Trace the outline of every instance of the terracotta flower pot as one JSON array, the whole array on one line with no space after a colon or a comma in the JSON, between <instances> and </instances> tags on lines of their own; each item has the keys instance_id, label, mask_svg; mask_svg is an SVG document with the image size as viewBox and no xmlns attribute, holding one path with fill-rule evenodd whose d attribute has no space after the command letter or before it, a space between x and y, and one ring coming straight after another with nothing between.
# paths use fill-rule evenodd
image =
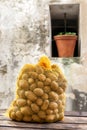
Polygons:
<instances>
[{"instance_id":1,"label":"terracotta flower pot","mask_svg":"<svg viewBox=\"0 0 87 130\"><path fill-rule=\"evenodd\" d=\"M56 42L57 49L58 51L59 57L73 57L74 53L74 51L76 43L77 37L76 35L56 35L55 37L54 35L54 39Z\"/></svg>"}]
</instances>

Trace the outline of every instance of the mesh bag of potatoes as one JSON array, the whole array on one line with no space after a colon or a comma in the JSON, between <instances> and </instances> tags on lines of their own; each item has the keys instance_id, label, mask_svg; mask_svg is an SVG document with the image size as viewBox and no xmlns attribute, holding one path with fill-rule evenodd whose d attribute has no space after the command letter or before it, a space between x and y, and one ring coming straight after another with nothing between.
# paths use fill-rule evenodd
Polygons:
<instances>
[{"instance_id":1,"label":"mesh bag of potatoes","mask_svg":"<svg viewBox=\"0 0 87 130\"><path fill-rule=\"evenodd\" d=\"M11 104L10 107L7 112L9 116L12 120L18 121L31 122L37 122L41 123L46 122L55 122L63 119L64 117L64 113L66 97L65 92L67 84L65 77L59 67L55 64L51 64L50 60L46 56L42 56L44 57L41 57L36 65L29 64L25 64L23 68L21 70L18 76L16 86L16 95L14 100Z\"/></svg>"}]
</instances>

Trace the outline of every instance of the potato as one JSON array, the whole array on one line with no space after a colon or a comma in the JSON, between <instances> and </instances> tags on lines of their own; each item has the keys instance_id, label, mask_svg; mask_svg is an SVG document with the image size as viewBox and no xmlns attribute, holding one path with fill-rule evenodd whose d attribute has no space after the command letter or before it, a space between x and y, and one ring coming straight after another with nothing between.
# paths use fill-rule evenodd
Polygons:
<instances>
[{"instance_id":1,"label":"potato","mask_svg":"<svg viewBox=\"0 0 87 130\"><path fill-rule=\"evenodd\" d=\"M58 114L59 110L58 112L58 109L55 109L54 112L54 114Z\"/></svg>"},{"instance_id":2,"label":"potato","mask_svg":"<svg viewBox=\"0 0 87 130\"><path fill-rule=\"evenodd\" d=\"M37 81L37 85L39 88L43 88L44 86L43 82L39 81Z\"/></svg>"},{"instance_id":3,"label":"potato","mask_svg":"<svg viewBox=\"0 0 87 130\"><path fill-rule=\"evenodd\" d=\"M53 81L57 81L58 79L58 77L54 74L52 73L54 72L47 72L46 74L47 78L49 78Z\"/></svg>"},{"instance_id":4,"label":"potato","mask_svg":"<svg viewBox=\"0 0 87 130\"><path fill-rule=\"evenodd\" d=\"M62 83L62 85L60 86L65 92L67 85L67 83Z\"/></svg>"},{"instance_id":5,"label":"potato","mask_svg":"<svg viewBox=\"0 0 87 130\"><path fill-rule=\"evenodd\" d=\"M52 64L51 66L53 71L56 71L57 73L60 72L60 68L55 64Z\"/></svg>"},{"instance_id":6,"label":"potato","mask_svg":"<svg viewBox=\"0 0 87 130\"><path fill-rule=\"evenodd\" d=\"M58 83L56 81L52 81L51 85L51 89L54 91L57 91L58 89Z\"/></svg>"},{"instance_id":7,"label":"potato","mask_svg":"<svg viewBox=\"0 0 87 130\"><path fill-rule=\"evenodd\" d=\"M28 122L32 121L32 117L30 116L25 115L23 118L23 121Z\"/></svg>"},{"instance_id":8,"label":"potato","mask_svg":"<svg viewBox=\"0 0 87 130\"><path fill-rule=\"evenodd\" d=\"M57 101L57 102L59 108L62 104L62 101L60 100Z\"/></svg>"},{"instance_id":9,"label":"potato","mask_svg":"<svg viewBox=\"0 0 87 130\"><path fill-rule=\"evenodd\" d=\"M31 72L35 70L33 65L29 64L25 64L21 71L24 73L24 72L28 73L26 72Z\"/></svg>"},{"instance_id":10,"label":"potato","mask_svg":"<svg viewBox=\"0 0 87 130\"><path fill-rule=\"evenodd\" d=\"M61 84L61 82L64 83L62 82L67 82L67 81L63 73L59 73L59 77L58 80Z\"/></svg>"},{"instance_id":11,"label":"potato","mask_svg":"<svg viewBox=\"0 0 87 130\"><path fill-rule=\"evenodd\" d=\"M30 107L26 106L20 108L22 114L25 115L32 115L32 111Z\"/></svg>"},{"instance_id":12,"label":"potato","mask_svg":"<svg viewBox=\"0 0 87 130\"><path fill-rule=\"evenodd\" d=\"M16 119L17 121L21 121L23 117L23 114L19 111L17 111L16 114Z\"/></svg>"},{"instance_id":13,"label":"potato","mask_svg":"<svg viewBox=\"0 0 87 130\"><path fill-rule=\"evenodd\" d=\"M29 100L27 100L27 103L30 107L32 102Z\"/></svg>"},{"instance_id":14,"label":"potato","mask_svg":"<svg viewBox=\"0 0 87 130\"><path fill-rule=\"evenodd\" d=\"M29 85L30 84L34 83L34 79L33 78L29 78L28 81Z\"/></svg>"},{"instance_id":15,"label":"potato","mask_svg":"<svg viewBox=\"0 0 87 130\"><path fill-rule=\"evenodd\" d=\"M57 120L63 120L64 116L64 112L60 113L59 114L59 119Z\"/></svg>"},{"instance_id":16,"label":"potato","mask_svg":"<svg viewBox=\"0 0 87 130\"><path fill-rule=\"evenodd\" d=\"M64 98L62 101L62 105L65 106L66 102L66 100Z\"/></svg>"},{"instance_id":17,"label":"potato","mask_svg":"<svg viewBox=\"0 0 87 130\"><path fill-rule=\"evenodd\" d=\"M59 95L62 94L64 92L62 88L60 87L59 86L57 92Z\"/></svg>"},{"instance_id":18,"label":"potato","mask_svg":"<svg viewBox=\"0 0 87 130\"><path fill-rule=\"evenodd\" d=\"M66 97L64 93L63 93L59 95L59 99L61 100L66 99Z\"/></svg>"},{"instance_id":19,"label":"potato","mask_svg":"<svg viewBox=\"0 0 87 130\"><path fill-rule=\"evenodd\" d=\"M60 86L61 86L65 84L67 85L67 81L64 76L59 75L58 81Z\"/></svg>"},{"instance_id":20,"label":"potato","mask_svg":"<svg viewBox=\"0 0 87 130\"><path fill-rule=\"evenodd\" d=\"M35 71L39 74L44 73L44 70L41 66L37 65L35 67Z\"/></svg>"},{"instance_id":21,"label":"potato","mask_svg":"<svg viewBox=\"0 0 87 130\"><path fill-rule=\"evenodd\" d=\"M44 111L40 111L39 110L38 115L41 119L45 119L46 117L46 113Z\"/></svg>"},{"instance_id":22,"label":"potato","mask_svg":"<svg viewBox=\"0 0 87 130\"><path fill-rule=\"evenodd\" d=\"M20 107L27 105L26 104L26 100L21 98L20 98L16 100L16 102L19 108Z\"/></svg>"},{"instance_id":23,"label":"potato","mask_svg":"<svg viewBox=\"0 0 87 130\"><path fill-rule=\"evenodd\" d=\"M25 90L27 90L29 85L28 86L28 82L25 80L19 80L19 87Z\"/></svg>"},{"instance_id":24,"label":"potato","mask_svg":"<svg viewBox=\"0 0 87 130\"><path fill-rule=\"evenodd\" d=\"M25 73L22 75L22 79L27 80L29 76L27 73Z\"/></svg>"},{"instance_id":25,"label":"potato","mask_svg":"<svg viewBox=\"0 0 87 130\"><path fill-rule=\"evenodd\" d=\"M37 114L33 114L32 116L32 120L35 122L41 122L41 120Z\"/></svg>"},{"instance_id":26,"label":"potato","mask_svg":"<svg viewBox=\"0 0 87 130\"><path fill-rule=\"evenodd\" d=\"M47 100L48 98L48 94L44 93L42 96L43 101L44 100Z\"/></svg>"},{"instance_id":27,"label":"potato","mask_svg":"<svg viewBox=\"0 0 87 130\"><path fill-rule=\"evenodd\" d=\"M64 107L62 105L58 107L59 113L64 112Z\"/></svg>"},{"instance_id":28,"label":"potato","mask_svg":"<svg viewBox=\"0 0 87 130\"><path fill-rule=\"evenodd\" d=\"M42 110L46 110L47 109L49 104L49 100L45 100L43 103L43 105L41 107Z\"/></svg>"},{"instance_id":29,"label":"potato","mask_svg":"<svg viewBox=\"0 0 87 130\"><path fill-rule=\"evenodd\" d=\"M26 98L27 98L31 101L33 102L36 101L37 97L36 96L33 92L29 91L26 91L25 94Z\"/></svg>"},{"instance_id":30,"label":"potato","mask_svg":"<svg viewBox=\"0 0 87 130\"><path fill-rule=\"evenodd\" d=\"M38 96L42 96L44 93L42 89L40 88L35 88L33 92L35 93L33 94L36 94Z\"/></svg>"},{"instance_id":31,"label":"potato","mask_svg":"<svg viewBox=\"0 0 87 130\"><path fill-rule=\"evenodd\" d=\"M59 119L59 114L57 112L55 115L55 121L58 121Z\"/></svg>"},{"instance_id":32,"label":"potato","mask_svg":"<svg viewBox=\"0 0 87 130\"><path fill-rule=\"evenodd\" d=\"M17 106L15 106L11 109L15 112L20 109L19 108L18 106Z\"/></svg>"},{"instance_id":33,"label":"potato","mask_svg":"<svg viewBox=\"0 0 87 130\"><path fill-rule=\"evenodd\" d=\"M58 105L59 112L60 112L64 111L64 107L61 100L60 102L59 100Z\"/></svg>"},{"instance_id":34,"label":"potato","mask_svg":"<svg viewBox=\"0 0 87 130\"><path fill-rule=\"evenodd\" d=\"M64 112L65 108L65 105L63 105L61 100L59 100L58 105L59 112Z\"/></svg>"},{"instance_id":35,"label":"potato","mask_svg":"<svg viewBox=\"0 0 87 130\"><path fill-rule=\"evenodd\" d=\"M18 91L17 89L18 96L21 98L25 98L25 91L23 89L19 89Z\"/></svg>"},{"instance_id":36,"label":"potato","mask_svg":"<svg viewBox=\"0 0 87 130\"><path fill-rule=\"evenodd\" d=\"M38 113L39 112L39 108L37 104L33 103L31 104L31 108L34 113Z\"/></svg>"},{"instance_id":37,"label":"potato","mask_svg":"<svg viewBox=\"0 0 87 130\"><path fill-rule=\"evenodd\" d=\"M49 114L53 114L53 110L49 109L47 109L46 112L46 114L51 115Z\"/></svg>"},{"instance_id":38,"label":"potato","mask_svg":"<svg viewBox=\"0 0 87 130\"><path fill-rule=\"evenodd\" d=\"M15 99L12 103L13 106L16 106L16 101Z\"/></svg>"},{"instance_id":39,"label":"potato","mask_svg":"<svg viewBox=\"0 0 87 130\"><path fill-rule=\"evenodd\" d=\"M16 113L12 111L9 111L9 117L14 120L16 119Z\"/></svg>"},{"instance_id":40,"label":"potato","mask_svg":"<svg viewBox=\"0 0 87 130\"><path fill-rule=\"evenodd\" d=\"M58 106L56 102L50 102L49 104L49 108L52 109L52 110L57 108Z\"/></svg>"},{"instance_id":41,"label":"potato","mask_svg":"<svg viewBox=\"0 0 87 130\"><path fill-rule=\"evenodd\" d=\"M36 103L39 107L40 106L43 104L43 100L41 98L37 98Z\"/></svg>"},{"instance_id":42,"label":"potato","mask_svg":"<svg viewBox=\"0 0 87 130\"><path fill-rule=\"evenodd\" d=\"M46 78L45 83L43 84L48 85L52 84L51 83L51 79L50 78Z\"/></svg>"},{"instance_id":43,"label":"potato","mask_svg":"<svg viewBox=\"0 0 87 130\"><path fill-rule=\"evenodd\" d=\"M59 77L59 73L55 71L52 69L53 73L58 77Z\"/></svg>"},{"instance_id":44,"label":"potato","mask_svg":"<svg viewBox=\"0 0 87 130\"><path fill-rule=\"evenodd\" d=\"M36 87L37 87L35 83L34 83L29 86L29 87L32 92Z\"/></svg>"},{"instance_id":45,"label":"potato","mask_svg":"<svg viewBox=\"0 0 87 130\"><path fill-rule=\"evenodd\" d=\"M46 80L46 76L44 74L40 74L39 73L38 78L40 81L45 81Z\"/></svg>"},{"instance_id":46,"label":"potato","mask_svg":"<svg viewBox=\"0 0 87 130\"><path fill-rule=\"evenodd\" d=\"M53 122L55 119L55 115L53 114L49 115L46 116L46 121L49 122Z\"/></svg>"},{"instance_id":47,"label":"potato","mask_svg":"<svg viewBox=\"0 0 87 130\"><path fill-rule=\"evenodd\" d=\"M29 74L31 78L36 79L37 79L38 75L36 72L30 72Z\"/></svg>"},{"instance_id":48,"label":"potato","mask_svg":"<svg viewBox=\"0 0 87 130\"><path fill-rule=\"evenodd\" d=\"M44 88L43 88L45 93L49 93L51 90L50 86L44 86Z\"/></svg>"},{"instance_id":49,"label":"potato","mask_svg":"<svg viewBox=\"0 0 87 130\"><path fill-rule=\"evenodd\" d=\"M57 93L53 91L52 90L49 94L49 99L52 101L58 101L59 97Z\"/></svg>"}]
</instances>

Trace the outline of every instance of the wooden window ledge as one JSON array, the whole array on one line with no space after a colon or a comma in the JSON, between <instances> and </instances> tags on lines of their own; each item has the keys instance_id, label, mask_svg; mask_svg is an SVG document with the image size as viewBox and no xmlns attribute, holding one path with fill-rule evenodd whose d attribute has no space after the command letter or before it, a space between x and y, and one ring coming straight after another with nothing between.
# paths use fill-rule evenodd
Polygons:
<instances>
[{"instance_id":1,"label":"wooden window ledge","mask_svg":"<svg viewBox=\"0 0 87 130\"><path fill-rule=\"evenodd\" d=\"M87 112L82 112L82 113L71 111L73 112L65 112L65 117L63 121L61 121L54 123L45 123L41 124L37 123L39 124L35 123L29 123L17 122L13 121L8 118L7 118L4 116L5 110L0 110L0 130L87 130Z\"/></svg>"}]
</instances>

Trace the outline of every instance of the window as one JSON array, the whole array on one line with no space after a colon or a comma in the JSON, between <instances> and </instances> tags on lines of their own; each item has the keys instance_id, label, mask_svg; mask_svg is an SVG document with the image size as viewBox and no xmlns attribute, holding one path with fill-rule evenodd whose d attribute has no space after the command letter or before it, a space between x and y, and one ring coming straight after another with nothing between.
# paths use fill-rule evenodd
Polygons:
<instances>
[{"instance_id":1,"label":"window","mask_svg":"<svg viewBox=\"0 0 87 130\"><path fill-rule=\"evenodd\" d=\"M80 42L79 29L80 31L79 26L79 4L51 4L50 6L49 4L50 12L51 28L51 56L54 57L59 57L58 54L57 49L54 38L54 35L56 35L61 32L64 32L64 23L65 23L64 19L64 15L66 12L66 32L75 32L77 35L78 36L74 52L74 57L79 57L80 55Z\"/></svg>"}]
</instances>

